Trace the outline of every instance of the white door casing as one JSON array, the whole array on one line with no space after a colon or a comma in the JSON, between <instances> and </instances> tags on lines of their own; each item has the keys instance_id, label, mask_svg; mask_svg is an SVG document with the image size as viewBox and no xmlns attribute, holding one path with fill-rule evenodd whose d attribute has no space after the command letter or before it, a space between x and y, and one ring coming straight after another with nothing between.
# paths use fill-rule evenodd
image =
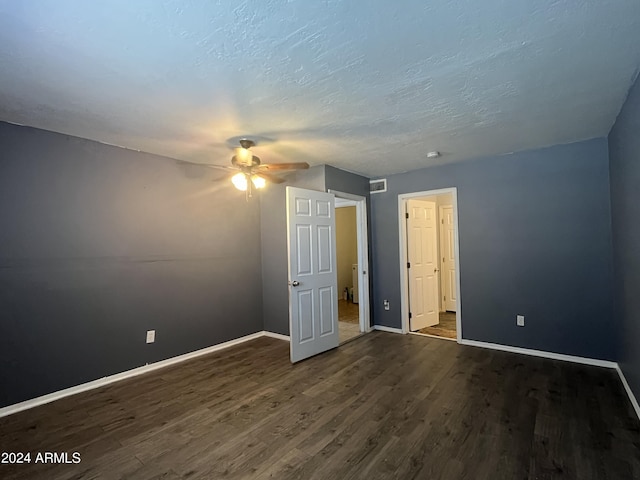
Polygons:
<instances>
[{"instance_id":1,"label":"white door casing","mask_svg":"<svg viewBox=\"0 0 640 480\"><path fill-rule=\"evenodd\" d=\"M292 363L299 361L338 346L339 342L338 324L335 221L334 195L327 193L286 186L289 283L290 337L290 351Z\"/></svg>"},{"instance_id":2,"label":"white door casing","mask_svg":"<svg viewBox=\"0 0 640 480\"><path fill-rule=\"evenodd\" d=\"M441 226L440 224L441 238L440 248L441 256L441 281L443 298L443 306L446 311L456 312L456 278L455 255L455 225L453 215L453 205L440 206L440 210Z\"/></svg>"},{"instance_id":3,"label":"white door casing","mask_svg":"<svg viewBox=\"0 0 640 480\"><path fill-rule=\"evenodd\" d=\"M438 189L411 192L398 195L398 227L399 251L399 271L400 293L400 308L402 333L407 333L411 331L409 315L410 310L408 277L406 267L408 259L407 238L407 202L411 199L422 199L429 197L447 194L451 194L452 198L454 229L454 254L456 269L456 333L458 343L463 342L463 327L462 322L463 316L462 301L463 291L461 287L461 270L459 254L460 250L459 227L458 192L457 186Z\"/></svg>"},{"instance_id":4,"label":"white door casing","mask_svg":"<svg viewBox=\"0 0 640 480\"><path fill-rule=\"evenodd\" d=\"M422 328L439 324L438 278L437 227L436 202L422 200L408 199L407 204L407 250L408 270L410 330L415 331Z\"/></svg>"},{"instance_id":5,"label":"white door casing","mask_svg":"<svg viewBox=\"0 0 640 480\"><path fill-rule=\"evenodd\" d=\"M359 311L360 327L360 332L368 332L372 330L370 322L369 288L368 235L366 198L362 196L330 189L328 191L336 196L336 204L348 202L356 207L358 265L359 269L358 280Z\"/></svg>"}]
</instances>

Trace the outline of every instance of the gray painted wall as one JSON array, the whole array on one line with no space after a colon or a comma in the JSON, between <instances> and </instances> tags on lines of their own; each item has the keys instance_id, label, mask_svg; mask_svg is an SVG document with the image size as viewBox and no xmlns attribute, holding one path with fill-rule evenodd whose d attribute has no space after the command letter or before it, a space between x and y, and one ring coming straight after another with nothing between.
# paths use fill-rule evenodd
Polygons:
<instances>
[{"instance_id":1,"label":"gray painted wall","mask_svg":"<svg viewBox=\"0 0 640 480\"><path fill-rule=\"evenodd\" d=\"M244 196L226 182L212 183L214 171L164 158L36 129L0 123L0 386L0 407L256 332L262 330L262 314L259 201L245 203ZM157 329L156 344L145 344L146 329Z\"/></svg>"},{"instance_id":2,"label":"gray painted wall","mask_svg":"<svg viewBox=\"0 0 640 480\"><path fill-rule=\"evenodd\" d=\"M619 342L619 364L636 397L640 399L640 209L640 81L637 80L631 90L625 103L609 136L612 223L614 259L614 287L615 313L621 324Z\"/></svg>"},{"instance_id":3,"label":"gray painted wall","mask_svg":"<svg viewBox=\"0 0 640 480\"><path fill-rule=\"evenodd\" d=\"M369 198L369 188L370 186L368 178L357 174L345 171L327 164L325 167L325 185L327 189L363 196Z\"/></svg>"},{"instance_id":4,"label":"gray painted wall","mask_svg":"<svg viewBox=\"0 0 640 480\"><path fill-rule=\"evenodd\" d=\"M289 336L289 313L288 264L286 238L286 185L320 191L331 189L368 197L369 182L367 178L326 165L322 165L297 173L289 178L286 184L272 185L260 193L261 211L261 230L264 330Z\"/></svg>"},{"instance_id":5,"label":"gray painted wall","mask_svg":"<svg viewBox=\"0 0 640 480\"><path fill-rule=\"evenodd\" d=\"M458 187L461 289L463 338L608 360L615 359L615 320L612 316L612 248L607 140L601 138L572 144L436 167L388 177L388 192L371 196L374 269L374 322L378 324L401 329L400 306L398 227L398 194L449 187ZM516 327L516 314L526 315L526 327ZM391 311L383 311L383 299L391 300Z\"/></svg>"}]
</instances>

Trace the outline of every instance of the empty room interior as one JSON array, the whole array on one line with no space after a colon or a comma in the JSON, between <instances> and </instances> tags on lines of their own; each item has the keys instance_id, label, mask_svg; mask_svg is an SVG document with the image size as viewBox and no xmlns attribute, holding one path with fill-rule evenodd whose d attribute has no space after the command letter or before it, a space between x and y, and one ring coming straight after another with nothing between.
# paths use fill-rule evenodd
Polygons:
<instances>
[{"instance_id":1,"label":"empty room interior","mask_svg":"<svg viewBox=\"0 0 640 480\"><path fill-rule=\"evenodd\" d=\"M640 3L636 0L445 1L347 2L144 0L140 1L0 0L0 479L385 479L640 479L640 46Z\"/></svg>"}]
</instances>

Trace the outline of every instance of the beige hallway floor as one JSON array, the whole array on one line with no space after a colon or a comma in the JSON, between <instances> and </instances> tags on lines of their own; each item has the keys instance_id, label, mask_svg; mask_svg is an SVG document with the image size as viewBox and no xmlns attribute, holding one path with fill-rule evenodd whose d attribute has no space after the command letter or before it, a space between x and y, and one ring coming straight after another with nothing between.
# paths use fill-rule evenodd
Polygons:
<instances>
[{"instance_id":1,"label":"beige hallway floor","mask_svg":"<svg viewBox=\"0 0 640 480\"><path fill-rule=\"evenodd\" d=\"M338 302L339 324L339 339L340 343L360 335L359 316L359 305L345 300L340 299Z\"/></svg>"},{"instance_id":2,"label":"beige hallway floor","mask_svg":"<svg viewBox=\"0 0 640 480\"><path fill-rule=\"evenodd\" d=\"M440 312L439 317L439 324L431 327L426 327L417 331L419 333L432 335L455 339L457 338L456 325L456 312Z\"/></svg>"}]
</instances>

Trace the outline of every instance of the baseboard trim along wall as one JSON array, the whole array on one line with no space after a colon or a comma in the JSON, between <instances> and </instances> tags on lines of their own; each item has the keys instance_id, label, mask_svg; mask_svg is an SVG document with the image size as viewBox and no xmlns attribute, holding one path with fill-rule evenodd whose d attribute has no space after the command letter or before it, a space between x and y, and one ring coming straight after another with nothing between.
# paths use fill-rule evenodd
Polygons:
<instances>
[{"instance_id":1,"label":"baseboard trim along wall","mask_svg":"<svg viewBox=\"0 0 640 480\"><path fill-rule=\"evenodd\" d=\"M164 360L98 379L28 400L15 404L0 408L0 418L26 410L70 396L90 390L102 387L119 381L137 376L204 355L228 348L260 337L267 336L283 340L289 341L289 337L284 335L265 331L260 331L255 333L215 345Z\"/></svg>"},{"instance_id":2,"label":"baseboard trim along wall","mask_svg":"<svg viewBox=\"0 0 640 480\"><path fill-rule=\"evenodd\" d=\"M640 406L623 373L618 364L616 368L621 381L628 396L634 409L637 416L640 420Z\"/></svg>"},{"instance_id":3,"label":"baseboard trim along wall","mask_svg":"<svg viewBox=\"0 0 640 480\"><path fill-rule=\"evenodd\" d=\"M290 341L290 336L285 335L267 331L262 331L263 335L266 336L286 341Z\"/></svg>"},{"instance_id":4,"label":"baseboard trim along wall","mask_svg":"<svg viewBox=\"0 0 640 480\"><path fill-rule=\"evenodd\" d=\"M617 368L617 363L611 361L601 360L583 357L568 355L545 351L524 348L471 340L462 339L459 344L470 346L485 348L513 353L522 354L533 356L582 364L614 369Z\"/></svg>"}]
</instances>

